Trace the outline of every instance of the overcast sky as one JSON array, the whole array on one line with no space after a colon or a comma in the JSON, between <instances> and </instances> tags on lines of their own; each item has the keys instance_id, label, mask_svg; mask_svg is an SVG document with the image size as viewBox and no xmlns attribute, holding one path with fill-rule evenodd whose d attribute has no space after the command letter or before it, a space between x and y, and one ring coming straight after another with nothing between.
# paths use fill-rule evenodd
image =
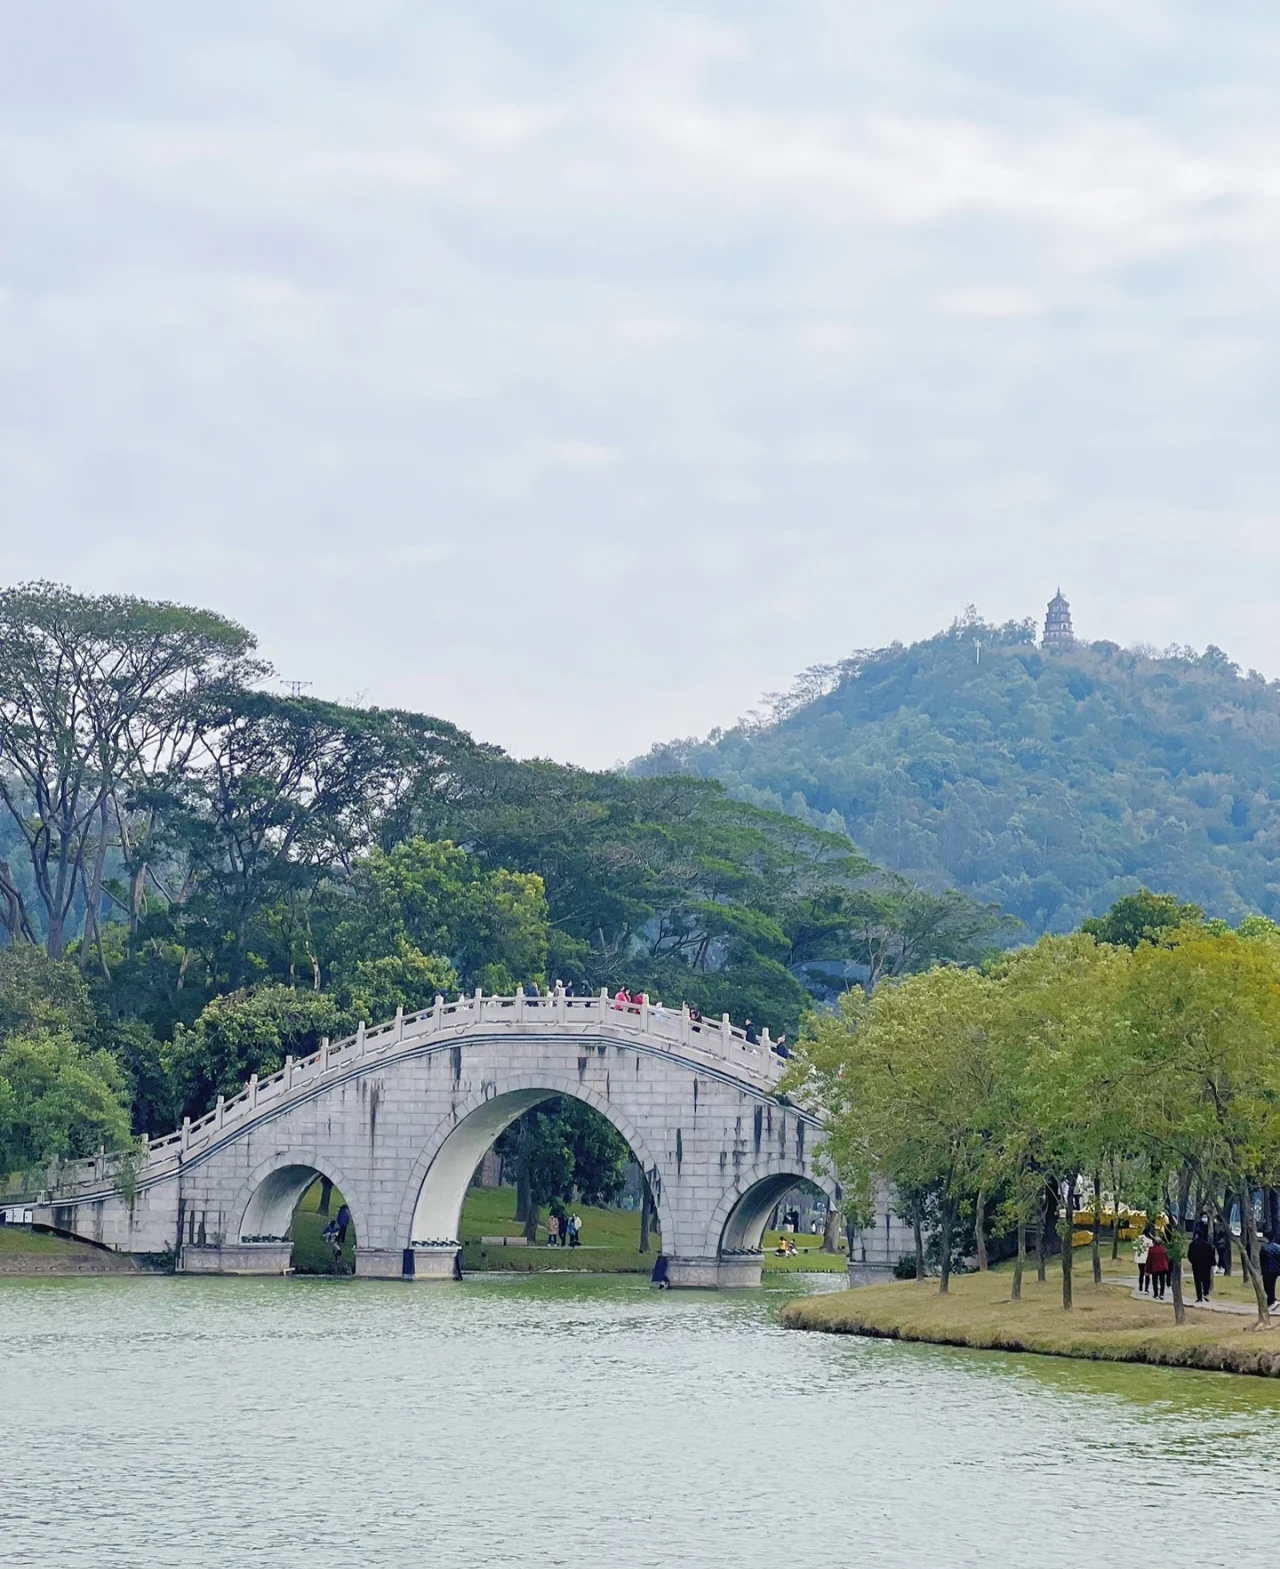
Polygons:
<instances>
[{"instance_id":1,"label":"overcast sky","mask_svg":"<svg viewBox=\"0 0 1280 1569\"><path fill-rule=\"evenodd\" d=\"M347 0L0 0L0 578L40 577L214 606L251 626L283 677L311 680L316 694L427 709L516 751L599 765L736 718L805 665L939 629L973 600L989 619L1038 614L1060 580L1084 636L1222 646L1243 663L1280 676L1280 386L1275 355L1280 287L1280 12L1272 0L829 0L706 4Z\"/></svg>"}]
</instances>

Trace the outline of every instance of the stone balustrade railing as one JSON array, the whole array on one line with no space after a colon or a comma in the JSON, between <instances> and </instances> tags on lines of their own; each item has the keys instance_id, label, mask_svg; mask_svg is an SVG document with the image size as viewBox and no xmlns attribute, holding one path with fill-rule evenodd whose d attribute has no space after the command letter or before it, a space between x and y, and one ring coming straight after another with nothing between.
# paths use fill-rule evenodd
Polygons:
<instances>
[{"instance_id":1,"label":"stone balustrade railing","mask_svg":"<svg viewBox=\"0 0 1280 1569\"><path fill-rule=\"evenodd\" d=\"M479 989L450 1003L438 995L432 1008L406 1015L399 1009L395 1019L370 1030L362 1021L354 1035L332 1042L325 1038L318 1051L305 1058L286 1057L284 1068L268 1078L251 1077L241 1094L229 1100L219 1097L214 1110L165 1137L141 1141L134 1151L105 1153L59 1164L47 1191L52 1202L63 1202L121 1182L127 1171L134 1182L153 1181L262 1116L278 1111L284 1103L313 1091L322 1079L343 1074L370 1058L390 1060L404 1050L416 1050L434 1036L448 1037L490 1028L607 1029L644 1037L647 1045L750 1080L756 1088L773 1089L784 1070L766 1028L754 1043L724 1013L718 1021L693 1018L687 1005L672 1011L643 997L637 1002L616 1001L604 990L597 996L572 996L558 989L539 995L485 996Z\"/></svg>"}]
</instances>

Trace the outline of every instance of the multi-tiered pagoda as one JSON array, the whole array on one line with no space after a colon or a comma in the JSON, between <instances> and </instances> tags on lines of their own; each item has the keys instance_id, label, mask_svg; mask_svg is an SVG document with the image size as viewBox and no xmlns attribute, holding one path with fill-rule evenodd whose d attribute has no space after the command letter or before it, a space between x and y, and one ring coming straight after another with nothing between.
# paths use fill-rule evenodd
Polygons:
<instances>
[{"instance_id":1,"label":"multi-tiered pagoda","mask_svg":"<svg viewBox=\"0 0 1280 1569\"><path fill-rule=\"evenodd\" d=\"M1059 589L1048 605L1042 642L1042 647L1049 650L1069 650L1075 648L1075 641L1069 603Z\"/></svg>"}]
</instances>

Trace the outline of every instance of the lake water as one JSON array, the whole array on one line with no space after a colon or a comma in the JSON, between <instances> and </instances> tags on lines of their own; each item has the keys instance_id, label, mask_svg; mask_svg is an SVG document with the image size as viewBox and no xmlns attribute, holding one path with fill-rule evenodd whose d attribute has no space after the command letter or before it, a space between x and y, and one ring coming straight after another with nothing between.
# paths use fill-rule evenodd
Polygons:
<instances>
[{"instance_id":1,"label":"lake water","mask_svg":"<svg viewBox=\"0 0 1280 1569\"><path fill-rule=\"evenodd\" d=\"M1146 1569L1179 1555L1204 1567L1270 1561L1280 1540L1280 1391L1268 1381L967 1352L786 1332L776 1326L776 1305L806 1289L794 1276L751 1294L654 1294L638 1278L478 1277L456 1286L314 1280L136 1278L0 1281L0 1564L56 1569L175 1566L327 1569L559 1565L588 1569L681 1564L733 1569L819 1569L839 1565Z\"/></svg>"}]
</instances>

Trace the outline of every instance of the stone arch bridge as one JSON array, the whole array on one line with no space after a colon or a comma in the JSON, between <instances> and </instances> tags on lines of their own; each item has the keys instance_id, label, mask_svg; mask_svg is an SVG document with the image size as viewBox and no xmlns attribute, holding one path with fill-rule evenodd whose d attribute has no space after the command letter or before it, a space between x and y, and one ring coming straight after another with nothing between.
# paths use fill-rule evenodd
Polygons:
<instances>
[{"instance_id":1,"label":"stone arch bridge","mask_svg":"<svg viewBox=\"0 0 1280 1569\"><path fill-rule=\"evenodd\" d=\"M646 1173L655 1202L672 1286L748 1286L760 1283L762 1233L775 1202L797 1181L807 1179L834 1195L834 1184L813 1165L821 1124L813 1114L776 1099L782 1065L765 1035L754 1044L728 1021L705 1022L643 1002L621 1007L606 996L485 997L479 993L366 1030L250 1083L242 1094L129 1159L111 1155L61 1165L36 1210L35 1222L124 1252L176 1251L179 1269L195 1272L282 1273L291 1267L290 1229L296 1204L317 1174L329 1178L347 1200L356 1229L356 1275L422 1279L454 1275L462 1201L476 1166L493 1141L521 1112L554 1094L590 1104L616 1127Z\"/></svg>"}]
</instances>

